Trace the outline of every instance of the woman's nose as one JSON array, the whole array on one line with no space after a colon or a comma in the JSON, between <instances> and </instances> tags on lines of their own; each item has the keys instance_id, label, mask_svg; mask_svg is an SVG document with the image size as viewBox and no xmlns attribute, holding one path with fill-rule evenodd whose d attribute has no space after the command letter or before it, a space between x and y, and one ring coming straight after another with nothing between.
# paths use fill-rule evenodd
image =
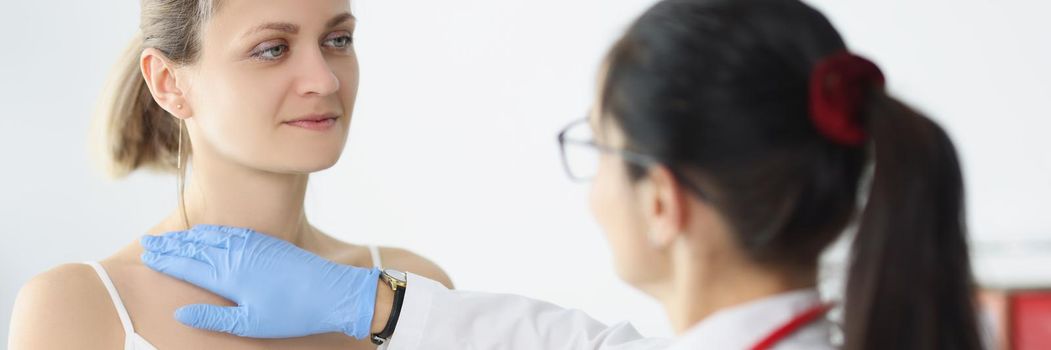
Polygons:
<instances>
[{"instance_id":1,"label":"woman's nose","mask_svg":"<svg viewBox=\"0 0 1051 350\"><path fill-rule=\"evenodd\" d=\"M313 95L324 96L330 95L336 92L340 89L340 82L338 77L331 68L324 55L320 50L308 50L309 54L301 60L300 75L297 88L299 94L305 96Z\"/></svg>"}]
</instances>

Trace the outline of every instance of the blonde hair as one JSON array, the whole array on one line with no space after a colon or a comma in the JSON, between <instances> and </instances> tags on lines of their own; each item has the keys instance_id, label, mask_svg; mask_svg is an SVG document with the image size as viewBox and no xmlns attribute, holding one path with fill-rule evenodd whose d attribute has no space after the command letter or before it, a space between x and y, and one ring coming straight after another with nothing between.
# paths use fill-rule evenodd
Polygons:
<instances>
[{"instance_id":1,"label":"blonde hair","mask_svg":"<svg viewBox=\"0 0 1051 350\"><path fill-rule=\"evenodd\" d=\"M198 59L203 26L217 9L219 0L141 0L140 30L132 40L111 73L95 114L93 140L96 157L111 178L122 178L134 171L143 168L177 174L179 207L185 225L188 229L190 224L184 200L186 166L191 150L190 143L184 132L184 123L163 109L154 99L141 72L140 59L143 50L153 48L161 51L173 65L189 65Z\"/></svg>"},{"instance_id":2,"label":"blonde hair","mask_svg":"<svg viewBox=\"0 0 1051 350\"><path fill-rule=\"evenodd\" d=\"M185 163L190 153L189 140L185 138L179 120L159 106L152 96L140 69L140 56L143 50L153 48L162 52L170 62L176 65L184 65L194 63L199 56L202 27L217 9L219 0L141 0L140 30L132 40L111 73L94 117L95 131L93 137L96 156L109 176L113 178L122 178L134 171L143 168L184 175L185 166L176 166ZM181 140L183 144L181 156L179 150Z\"/></svg>"}]
</instances>

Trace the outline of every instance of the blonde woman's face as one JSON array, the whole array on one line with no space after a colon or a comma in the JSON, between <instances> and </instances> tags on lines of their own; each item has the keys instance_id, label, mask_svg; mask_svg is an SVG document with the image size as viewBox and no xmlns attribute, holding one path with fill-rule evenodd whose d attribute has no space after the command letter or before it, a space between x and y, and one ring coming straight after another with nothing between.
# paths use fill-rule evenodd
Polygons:
<instances>
[{"instance_id":1,"label":"blonde woman's face","mask_svg":"<svg viewBox=\"0 0 1051 350\"><path fill-rule=\"evenodd\" d=\"M217 156L260 170L281 173L307 173L332 167L339 158L346 142L359 82L359 67L353 45L354 21L348 0L224 0L221 7L203 29L201 56L195 64L188 67L190 80L186 93L194 114L187 122L196 157Z\"/></svg>"}]
</instances>

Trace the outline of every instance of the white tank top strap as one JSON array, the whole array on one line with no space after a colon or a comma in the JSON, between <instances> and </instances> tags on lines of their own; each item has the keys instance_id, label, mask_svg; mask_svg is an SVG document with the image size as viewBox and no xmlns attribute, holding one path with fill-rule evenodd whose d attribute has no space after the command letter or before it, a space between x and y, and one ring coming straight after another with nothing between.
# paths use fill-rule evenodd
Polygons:
<instances>
[{"instance_id":1,"label":"white tank top strap","mask_svg":"<svg viewBox=\"0 0 1051 350\"><path fill-rule=\"evenodd\" d=\"M381 257L379 248L376 246L369 246L370 254L375 268L383 269L382 257Z\"/></svg>"},{"instance_id":2,"label":"white tank top strap","mask_svg":"<svg viewBox=\"0 0 1051 350\"><path fill-rule=\"evenodd\" d=\"M129 315L119 294L107 272L98 262L91 261L83 263L90 266L94 269L107 290L117 312L125 333L125 343L124 350L157 350L157 348L139 334L135 332Z\"/></svg>"},{"instance_id":3,"label":"white tank top strap","mask_svg":"<svg viewBox=\"0 0 1051 350\"><path fill-rule=\"evenodd\" d=\"M128 313L117 290L113 284L107 272L98 262L91 261L85 263L93 268L96 272L107 290L117 312L121 323L124 329L125 333L129 335L135 333Z\"/></svg>"}]
</instances>

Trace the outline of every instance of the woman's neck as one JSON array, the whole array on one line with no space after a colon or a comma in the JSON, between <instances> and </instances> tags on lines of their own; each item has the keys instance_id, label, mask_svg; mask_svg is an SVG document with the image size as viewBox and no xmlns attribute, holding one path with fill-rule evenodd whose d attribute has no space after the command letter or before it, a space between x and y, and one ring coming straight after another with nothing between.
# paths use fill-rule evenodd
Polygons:
<instances>
[{"instance_id":1,"label":"woman's neck","mask_svg":"<svg viewBox=\"0 0 1051 350\"><path fill-rule=\"evenodd\" d=\"M816 271L804 269L794 272L789 269L771 269L747 262L743 259L724 256L716 258L724 261L700 261L685 252L678 252L673 273L673 279L661 299L675 331L679 334L683 333L718 311L779 294L795 290L816 287Z\"/></svg>"},{"instance_id":2,"label":"woman's neck","mask_svg":"<svg viewBox=\"0 0 1051 350\"><path fill-rule=\"evenodd\" d=\"M307 174L279 174L252 169L227 161L209 161L202 158L194 160L184 193L185 219L183 210L176 209L161 226L178 230L187 229L186 225L209 224L249 228L290 242L301 247L317 240L318 233L309 224L304 211L304 201L308 178Z\"/></svg>"}]
</instances>

